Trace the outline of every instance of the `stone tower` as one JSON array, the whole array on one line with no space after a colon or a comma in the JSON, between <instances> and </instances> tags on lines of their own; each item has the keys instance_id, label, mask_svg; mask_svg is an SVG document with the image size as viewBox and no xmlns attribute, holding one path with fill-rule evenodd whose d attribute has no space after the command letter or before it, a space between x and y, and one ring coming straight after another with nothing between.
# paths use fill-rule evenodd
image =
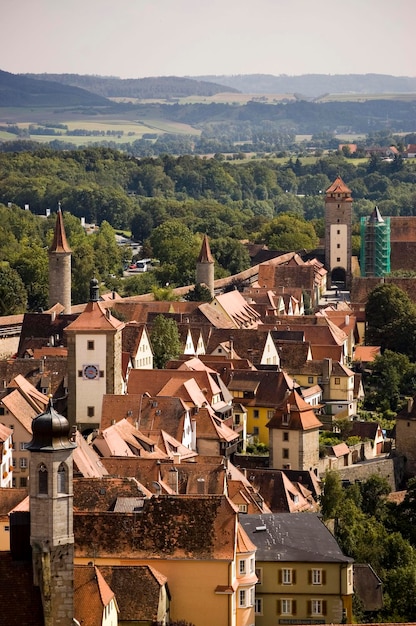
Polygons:
<instances>
[{"instance_id":1,"label":"stone tower","mask_svg":"<svg viewBox=\"0 0 416 626\"><path fill-rule=\"evenodd\" d=\"M71 314L71 250L68 244L64 228L62 213L60 207L58 209L53 241L48 251L49 257L49 292L48 305L50 309L58 302L64 306L63 314Z\"/></svg>"},{"instance_id":2,"label":"stone tower","mask_svg":"<svg viewBox=\"0 0 416 626\"><path fill-rule=\"evenodd\" d=\"M340 177L337 177L330 187L326 190L325 203L325 266L329 273L330 280L344 283L346 287L349 287L351 282L351 263L352 249L351 239L352 217L352 202L351 191L345 184Z\"/></svg>"},{"instance_id":3,"label":"stone tower","mask_svg":"<svg viewBox=\"0 0 416 626\"><path fill-rule=\"evenodd\" d=\"M214 267L215 261L211 253L210 247L207 235L204 235L200 253L197 260L196 273L196 284L203 284L210 290L212 298L214 295Z\"/></svg>"},{"instance_id":4,"label":"stone tower","mask_svg":"<svg viewBox=\"0 0 416 626\"><path fill-rule=\"evenodd\" d=\"M71 426L75 426L85 434L100 427L102 402L104 394L123 394L122 365L122 330L125 324L111 315L110 309L106 309L100 301L98 281L92 278L90 285L90 299L85 308L78 318L66 327L65 331L67 339L68 355L68 419Z\"/></svg>"},{"instance_id":5,"label":"stone tower","mask_svg":"<svg viewBox=\"0 0 416 626\"><path fill-rule=\"evenodd\" d=\"M51 400L45 413L38 415L32 422L33 437L27 448L30 452L30 474L29 487L30 509L30 541L32 549L34 584L40 588L42 600L45 626L73 626L73 571L74 547L73 524L73 450L76 446L69 438L70 427L67 419L55 411Z\"/></svg>"}]
</instances>

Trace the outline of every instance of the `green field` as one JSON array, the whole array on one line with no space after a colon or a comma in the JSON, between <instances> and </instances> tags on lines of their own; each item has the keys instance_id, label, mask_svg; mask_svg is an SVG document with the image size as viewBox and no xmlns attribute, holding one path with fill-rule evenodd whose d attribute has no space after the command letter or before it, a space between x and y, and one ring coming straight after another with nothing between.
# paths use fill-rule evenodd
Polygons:
<instances>
[{"instance_id":1,"label":"green field","mask_svg":"<svg viewBox=\"0 0 416 626\"><path fill-rule=\"evenodd\" d=\"M0 109L0 126L12 124L22 129L28 130L31 124L41 128L61 124L66 125L69 131L80 130L89 132L106 133L102 135L67 135L64 129L56 129L57 134L35 134L26 135L24 139L30 139L42 143L47 143L54 140L60 140L73 144L74 146L100 142L111 141L117 143L130 143L141 138L146 134L159 135L167 133L181 135L200 135L200 131L187 124L160 119L128 119L137 116L137 112L132 112L123 119L122 117L115 118L110 115L96 115L92 116L80 113L60 112L44 109L36 110L30 109ZM12 141L18 138L15 134L0 129L0 141Z\"/></svg>"}]
</instances>

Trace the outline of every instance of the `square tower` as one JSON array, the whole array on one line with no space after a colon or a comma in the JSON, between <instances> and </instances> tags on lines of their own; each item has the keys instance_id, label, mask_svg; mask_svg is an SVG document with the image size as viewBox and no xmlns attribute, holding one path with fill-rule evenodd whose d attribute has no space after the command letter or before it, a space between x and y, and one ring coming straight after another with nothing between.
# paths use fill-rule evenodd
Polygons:
<instances>
[{"instance_id":1,"label":"square tower","mask_svg":"<svg viewBox=\"0 0 416 626\"><path fill-rule=\"evenodd\" d=\"M331 281L344 283L347 288L351 285L351 268L352 246L351 238L352 218L352 200L351 191L346 185L340 177L337 177L330 187L326 190L325 203L325 265L330 275Z\"/></svg>"}]
</instances>

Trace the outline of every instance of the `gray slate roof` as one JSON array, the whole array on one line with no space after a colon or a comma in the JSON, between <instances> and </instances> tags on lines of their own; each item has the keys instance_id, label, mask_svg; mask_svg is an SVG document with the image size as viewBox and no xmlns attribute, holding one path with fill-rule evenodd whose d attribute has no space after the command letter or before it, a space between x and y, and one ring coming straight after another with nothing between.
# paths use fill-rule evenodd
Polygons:
<instances>
[{"instance_id":1,"label":"gray slate roof","mask_svg":"<svg viewBox=\"0 0 416 626\"><path fill-rule=\"evenodd\" d=\"M257 546L256 561L304 562L329 563L352 562L353 560L343 554L334 537L321 520L317 513L303 513L255 514L248 515L240 514L239 519L250 540Z\"/></svg>"}]
</instances>

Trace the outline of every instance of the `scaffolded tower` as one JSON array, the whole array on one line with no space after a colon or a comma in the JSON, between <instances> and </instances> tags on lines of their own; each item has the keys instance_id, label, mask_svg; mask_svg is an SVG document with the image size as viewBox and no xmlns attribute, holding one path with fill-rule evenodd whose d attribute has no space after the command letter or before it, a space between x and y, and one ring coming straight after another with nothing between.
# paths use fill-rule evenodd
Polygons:
<instances>
[{"instance_id":1,"label":"scaffolded tower","mask_svg":"<svg viewBox=\"0 0 416 626\"><path fill-rule=\"evenodd\" d=\"M360 223L361 244L360 255L361 276L366 277L382 277L390 272L390 218L383 219L378 208L376 206L370 216L362 217Z\"/></svg>"}]
</instances>

